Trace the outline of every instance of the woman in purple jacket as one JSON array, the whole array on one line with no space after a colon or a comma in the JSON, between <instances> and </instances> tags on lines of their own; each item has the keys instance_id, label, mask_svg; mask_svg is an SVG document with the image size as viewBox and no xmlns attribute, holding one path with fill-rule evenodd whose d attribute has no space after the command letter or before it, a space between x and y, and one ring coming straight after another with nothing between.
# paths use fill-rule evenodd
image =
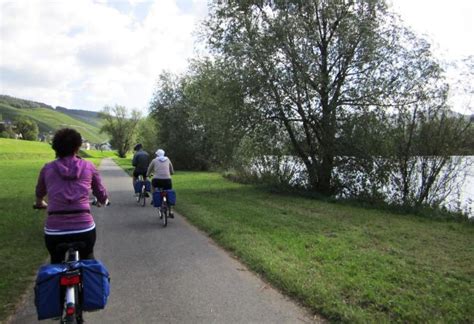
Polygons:
<instances>
[{"instance_id":1,"label":"woman in purple jacket","mask_svg":"<svg viewBox=\"0 0 474 324\"><path fill-rule=\"evenodd\" d=\"M61 243L76 242L80 241L85 242L86 246L78 251L82 259L94 259L93 250L96 238L95 224L90 211L89 193L91 189L99 203L105 204L108 197L97 170L91 162L83 160L76 155L82 144L82 137L76 130L65 128L56 132L53 139L52 147L55 151L57 159L46 164L40 172L36 188L36 208L47 208L48 216L46 220L44 229L46 246L50 254L51 263L61 263L64 257L63 253L56 251L56 246ZM43 200L48 195L48 204Z\"/></svg>"}]
</instances>

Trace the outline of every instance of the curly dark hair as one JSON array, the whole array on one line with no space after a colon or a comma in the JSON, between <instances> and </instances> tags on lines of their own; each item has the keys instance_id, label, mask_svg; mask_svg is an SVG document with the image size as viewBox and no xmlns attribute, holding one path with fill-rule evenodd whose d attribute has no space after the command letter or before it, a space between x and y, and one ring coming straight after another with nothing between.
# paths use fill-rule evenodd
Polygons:
<instances>
[{"instance_id":1,"label":"curly dark hair","mask_svg":"<svg viewBox=\"0 0 474 324\"><path fill-rule=\"evenodd\" d=\"M81 134L74 129L68 128L59 129L55 134L53 138L52 147L56 153L56 156L60 158L73 155L81 147L82 143L82 138Z\"/></svg>"}]
</instances>

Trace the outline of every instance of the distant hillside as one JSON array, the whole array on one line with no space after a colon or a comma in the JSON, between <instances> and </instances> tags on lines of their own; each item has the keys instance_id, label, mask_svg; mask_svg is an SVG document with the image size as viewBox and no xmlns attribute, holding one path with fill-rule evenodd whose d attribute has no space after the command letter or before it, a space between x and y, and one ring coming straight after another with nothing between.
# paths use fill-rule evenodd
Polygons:
<instances>
[{"instance_id":1,"label":"distant hillside","mask_svg":"<svg viewBox=\"0 0 474 324\"><path fill-rule=\"evenodd\" d=\"M43 103L22 99L13 97L6 95L0 95L0 103L4 103L12 107L21 109L26 108L42 108L55 109L51 106Z\"/></svg>"},{"instance_id":2,"label":"distant hillside","mask_svg":"<svg viewBox=\"0 0 474 324\"><path fill-rule=\"evenodd\" d=\"M0 95L0 115L5 119L13 119L22 116L35 120L39 127L40 133L44 133L53 132L63 127L71 127L77 129L85 139L93 143L102 143L108 140L107 135L99 133L101 121L96 112L90 112L83 110L77 110L67 109L63 107L58 107L55 109L51 106L46 104L12 97L3 95Z\"/></svg>"},{"instance_id":3,"label":"distant hillside","mask_svg":"<svg viewBox=\"0 0 474 324\"><path fill-rule=\"evenodd\" d=\"M99 116L98 112L88 111L86 110L70 109L63 107L57 106L55 109L60 112L64 113L74 118L79 119L83 121L93 125L100 128L102 122Z\"/></svg>"},{"instance_id":4,"label":"distant hillside","mask_svg":"<svg viewBox=\"0 0 474 324\"><path fill-rule=\"evenodd\" d=\"M453 111L452 110L448 116L451 117L459 118L460 117L464 118L467 121L474 121L474 114L469 115L467 114L463 114Z\"/></svg>"}]
</instances>

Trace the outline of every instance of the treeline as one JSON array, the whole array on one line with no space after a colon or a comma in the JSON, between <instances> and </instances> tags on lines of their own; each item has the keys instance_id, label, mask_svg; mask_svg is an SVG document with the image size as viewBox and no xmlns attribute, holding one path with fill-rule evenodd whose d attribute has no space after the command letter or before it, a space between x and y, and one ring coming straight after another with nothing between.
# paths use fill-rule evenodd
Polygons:
<instances>
[{"instance_id":1,"label":"treeline","mask_svg":"<svg viewBox=\"0 0 474 324\"><path fill-rule=\"evenodd\" d=\"M0 113L0 138L7 138L27 140L33 141L38 139L39 131L39 127L35 121L25 117L18 116L11 121L3 121L2 115Z\"/></svg>"},{"instance_id":2,"label":"treeline","mask_svg":"<svg viewBox=\"0 0 474 324\"><path fill-rule=\"evenodd\" d=\"M470 120L452 113L447 102L449 88L439 63L432 55L429 44L402 25L396 16L389 12L383 0L357 0L353 1L221 1L212 3L203 33L213 57L193 61L187 73L181 75L161 74L150 108L152 122L156 123L158 141L179 169L206 170L210 169L231 170L236 178L299 187L326 195L372 201L384 201L406 206L439 206L456 187L457 176L468 166L457 155L474 154L473 131Z\"/></svg>"}]
</instances>

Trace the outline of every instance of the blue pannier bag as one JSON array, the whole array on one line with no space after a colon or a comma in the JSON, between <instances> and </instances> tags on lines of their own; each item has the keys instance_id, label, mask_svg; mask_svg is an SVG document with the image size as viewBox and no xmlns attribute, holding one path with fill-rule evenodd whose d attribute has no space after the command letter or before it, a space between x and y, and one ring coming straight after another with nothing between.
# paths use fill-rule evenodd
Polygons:
<instances>
[{"instance_id":1,"label":"blue pannier bag","mask_svg":"<svg viewBox=\"0 0 474 324\"><path fill-rule=\"evenodd\" d=\"M141 191L142 185L142 181L137 180L136 182L135 180L134 187L135 193L140 193Z\"/></svg>"},{"instance_id":2,"label":"blue pannier bag","mask_svg":"<svg viewBox=\"0 0 474 324\"><path fill-rule=\"evenodd\" d=\"M153 194L153 203L154 207L161 207L162 202L162 198L161 193L160 191L155 191Z\"/></svg>"},{"instance_id":3,"label":"blue pannier bag","mask_svg":"<svg viewBox=\"0 0 474 324\"><path fill-rule=\"evenodd\" d=\"M150 192L151 190L151 182L148 180L146 180L145 183L145 188L146 192Z\"/></svg>"},{"instance_id":4,"label":"blue pannier bag","mask_svg":"<svg viewBox=\"0 0 474 324\"><path fill-rule=\"evenodd\" d=\"M80 268L81 270L83 290L83 311L91 311L105 308L110 291L110 276L105 266L98 260L80 260L75 266L75 268Z\"/></svg>"},{"instance_id":5,"label":"blue pannier bag","mask_svg":"<svg viewBox=\"0 0 474 324\"><path fill-rule=\"evenodd\" d=\"M48 264L40 267L37 277L34 289L35 297L35 304L37 311L38 320L48 319L49 318L60 317L62 313L62 303L60 293L60 276L68 270L67 266L63 264Z\"/></svg>"},{"instance_id":6,"label":"blue pannier bag","mask_svg":"<svg viewBox=\"0 0 474 324\"><path fill-rule=\"evenodd\" d=\"M166 190L167 192L167 200L169 205L175 205L176 203L176 194L174 190Z\"/></svg>"}]
</instances>

